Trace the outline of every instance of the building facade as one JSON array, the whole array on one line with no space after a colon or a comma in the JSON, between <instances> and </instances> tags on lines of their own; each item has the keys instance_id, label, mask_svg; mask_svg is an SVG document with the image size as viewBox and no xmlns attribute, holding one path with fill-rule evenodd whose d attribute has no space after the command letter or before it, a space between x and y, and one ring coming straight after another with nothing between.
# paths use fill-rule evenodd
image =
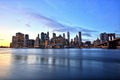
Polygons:
<instances>
[{"instance_id":1,"label":"building facade","mask_svg":"<svg viewBox=\"0 0 120 80\"><path fill-rule=\"evenodd\" d=\"M34 43L34 47L36 48L40 48L40 42L39 33L38 36L37 35L36 39Z\"/></svg>"},{"instance_id":2,"label":"building facade","mask_svg":"<svg viewBox=\"0 0 120 80\"><path fill-rule=\"evenodd\" d=\"M24 34L23 34L19 32L15 34L17 35L12 37L12 41L10 47L15 48L23 48L24 46Z\"/></svg>"}]
</instances>

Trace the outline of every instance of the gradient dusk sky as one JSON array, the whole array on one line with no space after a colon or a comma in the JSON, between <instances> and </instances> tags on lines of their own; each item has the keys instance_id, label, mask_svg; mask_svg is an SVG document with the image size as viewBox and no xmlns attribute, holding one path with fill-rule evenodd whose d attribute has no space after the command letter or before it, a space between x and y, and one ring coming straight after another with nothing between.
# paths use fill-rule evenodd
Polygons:
<instances>
[{"instance_id":1,"label":"gradient dusk sky","mask_svg":"<svg viewBox=\"0 0 120 80\"><path fill-rule=\"evenodd\" d=\"M25 34L29 34L29 37L34 40L38 33L45 32L49 31L51 36L53 32L57 33L57 35L64 33L67 33L65 32L69 31L72 39L80 30L82 33L82 37L83 41L89 40L93 41L94 40L98 37L101 32L115 32L118 34L120 34L120 0L0 0L0 45L9 45L9 44L11 41L13 34L14 36L16 32L21 32Z\"/></svg>"}]
</instances>

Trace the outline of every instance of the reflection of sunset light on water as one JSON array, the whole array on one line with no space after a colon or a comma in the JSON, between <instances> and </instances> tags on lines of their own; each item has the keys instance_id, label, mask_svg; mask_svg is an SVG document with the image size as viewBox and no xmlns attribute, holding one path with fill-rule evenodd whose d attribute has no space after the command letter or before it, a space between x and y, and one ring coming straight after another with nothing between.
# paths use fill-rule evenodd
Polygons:
<instances>
[{"instance_id":1,"label":"reflection of sunset light on water","mask_svg":"<svg viewBox=\"0 0 120 80\"><path fill-rule=\"evenodd\" d=\"M34 55L29 55L27 61L28 64L33 64L37 62L36 60L36 56Z\"/></svg>"},{"instance_id":2,"label":"reflection of sunset light on water","mask_svg":"<svg viewBox=\"0 0 120 80\"><path fill-rule=\"evenodd\" d=\"M0 77L4 77L8 75L10 67L11 61L11 54L0 54Z\"/></svg>"}]
</instances>

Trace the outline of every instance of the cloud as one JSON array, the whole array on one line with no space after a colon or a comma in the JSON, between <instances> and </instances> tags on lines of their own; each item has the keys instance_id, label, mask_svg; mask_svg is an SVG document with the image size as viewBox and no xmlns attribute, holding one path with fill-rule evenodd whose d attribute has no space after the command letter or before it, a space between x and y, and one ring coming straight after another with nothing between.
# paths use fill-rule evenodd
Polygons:
<instances>
[{"instance_id":1,"label":"cloud","mask_svg":"<svg viewBox=\"0 0 120 80\"><path fill-rule=\"evenodd\" d=\"M58 22L54 20L49 18L37 13L33 12L26 12L25 15L31 18L33 18L40 21L40 23L41 23L47 26L48 27L53 28L57 29L55 28L60 28L61 29L65 27L63 24L61 24Z\"/></svg>"},{"instance_id":2,"label":"cloud","mask_svg":"<svg viewBox=\"0 0 120 80\"><path fill-rule=\"evenodd\" d=\"M89 39L82 39L83 42L90 41L92 40Z\"/></svg>"},{"instance_id":3,"label":"cloud","mask_svg":"<svg viewBox=\"0 0 120 80\"><path fill-rule=\"evenodd\" d=\"M28 23L24 25L28 26L26 27L30 27L32 26Z\"/></svg>"},{"instance_id":4,"label":"cloud","mask_svg":"<svg viewBox=\"0 0 120 80\"><path fill-rule=\"evenodd\" d=\"M31 19L31 17L37 20L42 24L43 24L48 27L52 29L53 31L60 32L67 32L65 31L76 32L81 31L86 33L87 34L82 34L85 36L89 36L90 38L91 35L87 33L98 32L97 31L83 28L84 27L75 26L67 25L60 23L59 22L47 17L42 15L38 13L32 12L26 12L25 15L29 16Z\"/></svg>"},{"instance_id":5,"label":"cloud","mask_svg":"<svg viewBox=\"0 0 120 80\"><path fill-rule=\"evenodd\" d=\"M91 37L93 36L89 33L82 33L83 36Z\"/></svg>"},{"instance_id":6,"label":"cloud","mask_svg":"<svg viewBox=\"0 0 120 80\"><path fill-rule=\"evenodd\" d=\"M29 18L31 21L31 19L34 20L38 20L40 24L42 24L49 28L51 28L52 31L57 32L65 32L69 31L70 32L75 33L79 31L81 31L83 36L92 37L92 33L97 32L96 30L87 29L81 26L68 25L61 23L56 20L54 20L46 16L44 16L36 11L32 9L26 8L21 8L23 9L18 8L18 10L16 6L15 10L13 7L2 6L0 7L14 12L15 12L19 13L25 17ZM30 23L26 23L24 24L28 27L31 27L31 24ZM17 21L20 22L20 20Z\"/></svg>"}]
</instances>

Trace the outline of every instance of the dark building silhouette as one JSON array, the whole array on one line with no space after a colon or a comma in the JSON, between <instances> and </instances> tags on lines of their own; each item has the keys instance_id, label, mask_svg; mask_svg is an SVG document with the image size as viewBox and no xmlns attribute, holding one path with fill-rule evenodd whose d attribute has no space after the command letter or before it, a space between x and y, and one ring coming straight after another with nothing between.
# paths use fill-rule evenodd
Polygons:
<instances>
[{"instance_id":1,"label":"dark building silhouette","mask_svg":"<svg viewBox=\"0 0 120 80\"><path fill-rule=\"evenodd\" d=\"M26 34L24 40L24 47L29 47L29 44L28 46L29 42L29 36L30 35Z\"/></svg>"},{"instance_id":2,"label":"dark building silhouette","mask_svg":"<svg viewBox=\"0 0 120 80\"><path fill-rule=\"evenodd\" d=\"M28 42L28 48L34 48L34 46L35 40L33 39L29 39Z\"/></svg>"},{"instance_id":3,"label":"dark building silhouette","mask_svg":"<svg viewBox=\"0 0 120 80\"><path fill-rule=\"evenodd\" d=\"M34 45L35 48L40 48L40 42L39 33L38 36L36 38Z\"/></svg>"},{"instance_id":4,"label":"dark building silhouette","mask_svg":"<svg viewBox=\"0 0 120 80\"><path fill-rule=\"evenodd\" d=\"M12 42L10 46L14 48L23 48L24 46L24 34L23 34L19 32L15 34L17 35L12 37Z\"/></svg>"},{"instance_id":5,"label":"dark building silhouette","mask_svg":"<svg viewBox=\"0 0 120 80\"><path fill-rule=\"evenodd\" d=\"M86 48L91 48L92 46L91 41L87 41L84 43L85 47Z\"/></svg>"},{"instance_id":6,"label":"dark building silhouette","mask_svg":"<svg viewBox=\"0 0 120 80\"><path fill-rule=\"evenodd\" d=\"M53 33L53 38L56 38L56 33Z\"/></svg>"},{"instance_id":7,"label":"dark building silhouette","mask_svg":"<svg viewBox=\"0 0 120 80\"><path fill-rule=\"evenodd\" d=\"M70 47L70 34L71 33L67 32L67 36L68 42L68 47Z\"/></svg>"},{"instance_id":8,"label":"dark building silhouette","mask_svg":"<svg viewBox=\"0 0 120 80\"><path fill-rule=\"evenodd\" d=\"M80 48L82 45L82 43L81 32L78 32L79 40L78 38L79 46Z\"/></svg>"}]
</instances>

